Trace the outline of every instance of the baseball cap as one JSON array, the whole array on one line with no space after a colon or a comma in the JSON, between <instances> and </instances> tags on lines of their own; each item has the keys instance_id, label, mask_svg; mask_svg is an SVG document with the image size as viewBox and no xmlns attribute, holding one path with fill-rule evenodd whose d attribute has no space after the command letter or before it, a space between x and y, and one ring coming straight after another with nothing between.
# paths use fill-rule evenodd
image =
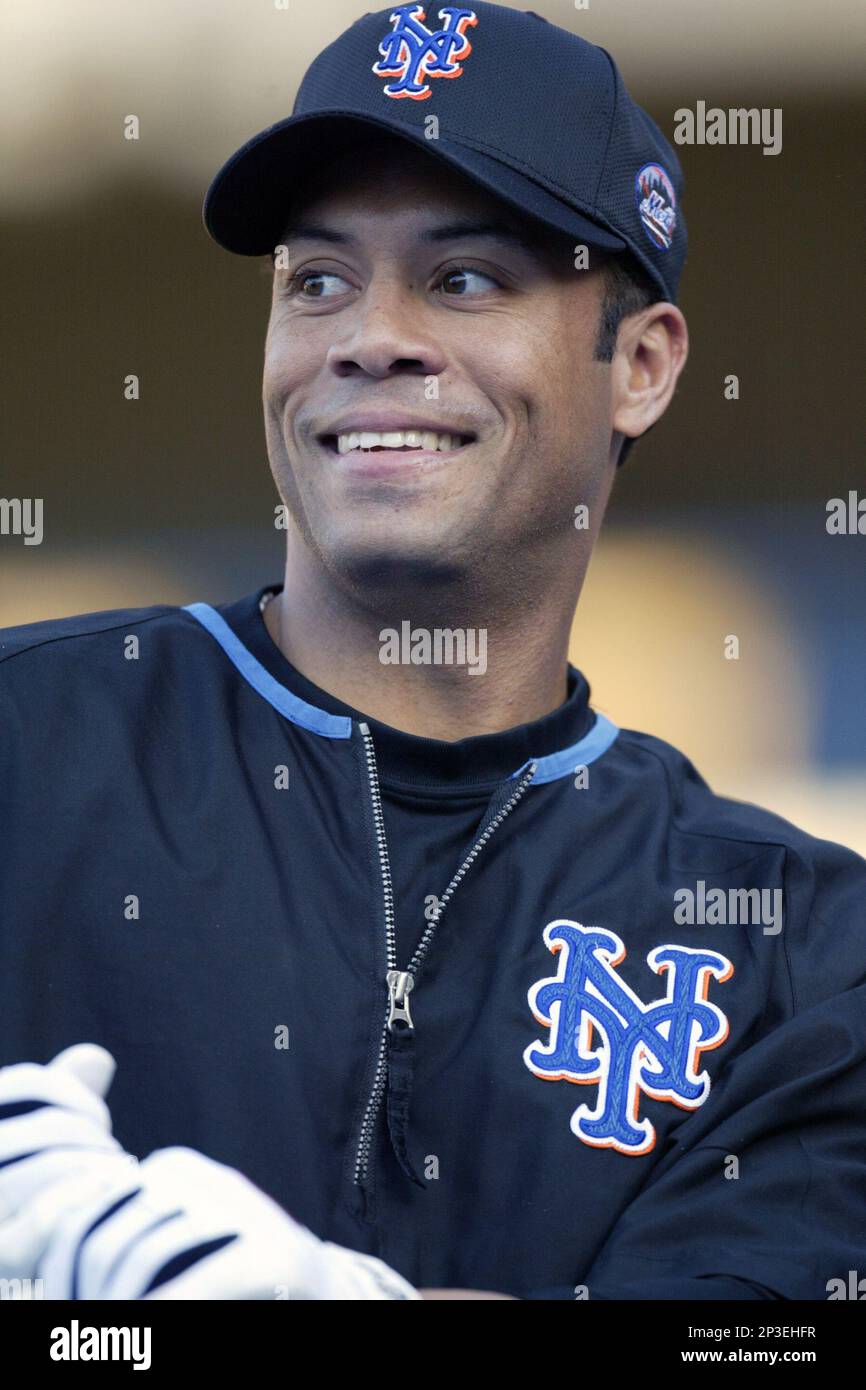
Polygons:
<instances>
[{"instance_id":1,"label":"baseball cap","mask_svg":"<svg viewBox=\"0 0 866 1390\"><path fill-rule=\"evenodd\" d=\"M322 51L309 67L298 90L292 113L254 136L226 161L207 191L203 213L208 232L224 248L243 255L266 255L280 242L289 206L305 178L370 130L386 131L429 151L514 208L549 227L606 252L630 252L644 268L664 298L674 303L688 240L681 207L683 176L676 154L655 123L630 97L615 62L605 50L531 12L480 2L472 6L404 4L364 15Z\"/></svg>"}]
</instances>

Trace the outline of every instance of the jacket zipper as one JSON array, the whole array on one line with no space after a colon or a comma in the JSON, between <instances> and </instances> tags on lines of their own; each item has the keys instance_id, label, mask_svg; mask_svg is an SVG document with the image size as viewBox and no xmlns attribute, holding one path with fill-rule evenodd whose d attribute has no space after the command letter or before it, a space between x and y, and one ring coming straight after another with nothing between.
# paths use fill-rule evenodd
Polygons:
<instances>
[{"instance_id":1,"label":"jacket zipper","mask_svg":"<svg viewBox=\"0 0 866 1390\"><path fill-rule=\"evenodd\" d=\"M537 762L530 763L511 796L487 824L452 878L423 934L406 970L400 971L397 966L395 916L392 882L374 745L368 724L362 722L359 726L364 742L384 902L385 926L387 1003L372 1088L361 1122L354 1173L354 1184L363 1185L367 1177L375 1128L387 1083L389 1035L398 1024L414 1032L408 998L416 984L418 973L428 953L444 910L468 870L499 826L523 796L535 773Z\"/></svg>"}]
</instances>

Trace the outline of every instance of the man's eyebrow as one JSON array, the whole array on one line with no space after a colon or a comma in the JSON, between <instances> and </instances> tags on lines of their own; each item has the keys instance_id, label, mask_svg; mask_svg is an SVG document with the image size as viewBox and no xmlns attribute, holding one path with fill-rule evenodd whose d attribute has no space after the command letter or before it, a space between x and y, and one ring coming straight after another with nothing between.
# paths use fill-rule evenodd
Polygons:
<instances>
[{"instance_id":1,"label":"man's eyebrow","mask_svg":"<svg viewBox=\"0 0 866 1390\"><path fill-rule=\"evenodd\" d=\"M322 225L303 223L291 224L284 231L282 239L284 243L294 240L316 240L345 245L354 244L357 239L350 235Z\"/></svg>"},{"instance_id":2,"label":"man's eyebrow","mask_svg":"<svg viewBox=\"0 0 866 1390\"><path fill-rule=\"evenodd\" d=\"M490 238L510 243L536 259L542 260L542 251L540 245L529 235L508 223L500 221L480 221L463 220L427 230L420 239L432 243L438 243L469 238Z\"/></svg>"}]
</instances>

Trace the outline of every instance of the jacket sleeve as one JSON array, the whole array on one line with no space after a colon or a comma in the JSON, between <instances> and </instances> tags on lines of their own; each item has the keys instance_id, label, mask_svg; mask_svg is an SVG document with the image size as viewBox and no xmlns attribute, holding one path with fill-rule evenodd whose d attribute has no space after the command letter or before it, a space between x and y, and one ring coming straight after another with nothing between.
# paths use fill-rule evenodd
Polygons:
<instances>
[{"instance_id":1,"label":"jacket sleeve","mask_svg":"<svg viewBox=\"0 0 866 1390\"><path fill-rule=\"evenodd\" d=\"M582 1280L588 1299L771 1299L826 1300L861 1279L866 1284L866 863L850 851L823 844L820 865L810 867L810 909L780 942L787 955L795 1010L792 1016L734 1057L714 1082L710 1100L678 1126L672 1148L655 1167L649 1181L615 1224ZM804 877L798 864L789 900L794 902Z\"/></svg>"}]
</instances>

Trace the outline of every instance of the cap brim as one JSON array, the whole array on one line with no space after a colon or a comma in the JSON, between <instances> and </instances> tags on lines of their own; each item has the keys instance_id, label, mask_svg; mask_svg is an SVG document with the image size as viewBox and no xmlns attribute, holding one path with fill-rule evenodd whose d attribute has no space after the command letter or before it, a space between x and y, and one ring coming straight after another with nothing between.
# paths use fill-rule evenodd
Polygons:
<instances>
[{"instance_id":1,"label":"cap brim","mask_svg":"<svg viewBox=\"0 0 866 1390\"><path fill-rule=\"evenodd\" d=\"M350 148L374 127L407 141L449 164L516 209L552 228L605 251L622 251L627 243L613 232L503 162L452 139L429 140L401 123L345 110L289 117L253 137L226 162L209 187L203 207L204 224L212 237L227 250L249 256L270 254L280 241L294 193L313 169Z\"/></svg>"}]
</instances>

